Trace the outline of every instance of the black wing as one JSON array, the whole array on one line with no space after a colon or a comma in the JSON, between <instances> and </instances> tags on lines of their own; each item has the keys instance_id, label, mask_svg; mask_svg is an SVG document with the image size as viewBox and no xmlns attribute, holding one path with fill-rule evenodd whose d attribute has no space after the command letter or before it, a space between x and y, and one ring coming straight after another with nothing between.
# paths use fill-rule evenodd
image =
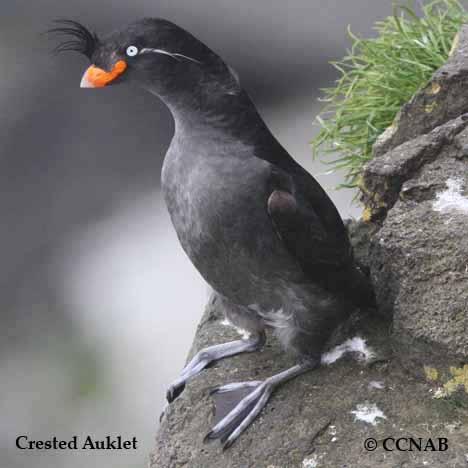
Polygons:
<instances>
[{"instance_id":1,"label":"black wing","mask_svg":"<svg viewBox=\"0 0 468 468\"><path fill-rule=\"evenodd\" d=\"M375 295L370 281L354 263L352 250L345 231L345 239L340 231L327 231L316 212L305 204L301 204L292 193L282 190L274 190L268 198L268 212L279 236L284 243L287 249L298 261L308 278L329 290L346 297L359 307L375 307Z\"/></svg>"},{"instance_id":2,"label":"black wing","mask_svg":"<svg viewBox=\"0 0 468 468\"><path fill-rule=\"evenodd\" d=\"M257 144L255 151L255 156L269 162L271 166L268 188L269 197L268 202L268 212L277 231L290 253L298 260L304 271L310 274L316 272L317 268L326 266L333 270L339 270L353 263L353 256L346 229L338 211L333 203L319 183L303 168L298 164L270 133L266 131L267 135L265 144Z\"/></svg>"},{"instance_id":3,"label":"black wing","mask_svg":"<svg viewBox=\"0 0 468 468\"><path fill-rule=\"evenodd\" d=\"M272 168L269 180L267 209L275 230L289 252L297 261L308 278L335 292L346 295L357 305L375 305L374 293L369 280L355 264L352 250L347 231L337 209L320 184L288 154L272 135L266 132L265 143L259 143L256 147L255 156L269 162Z\"/></svg>"},{"instance_id":4,"label":"black wing","mask_svg":"<svg viewBox=\"0 0 468 468\"><path fill-rule=\"evenodd\" d=\"M349 265L352 261L352 251L345 232L340 231L336 232L328 230L325 224L310 205L300 201L290 192L283 190L274 190L268 200L268 211L277 232L288 250L299 262L304 271L310 275L314 276L322 274L324 269L338 271Z\"/></svg>"}]
</instances>

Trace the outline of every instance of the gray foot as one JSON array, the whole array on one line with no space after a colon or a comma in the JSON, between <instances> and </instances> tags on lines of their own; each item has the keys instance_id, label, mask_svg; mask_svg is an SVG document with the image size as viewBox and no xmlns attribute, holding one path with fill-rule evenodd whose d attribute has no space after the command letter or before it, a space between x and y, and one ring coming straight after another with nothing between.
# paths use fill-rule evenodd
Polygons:
<instances>
[{"instance_id":1,"label":"gray foot","mask_svg":"<svg viewBox=\"0 0 468 468\"><path fill-rule=\"evenodd\" d=\"M180 375L169 387L166 394L167 401L170 403L178 397L183 390L187 381L192 377L197 374L211 363L220 359L244 352L250 352L255 351L261 348L265 341L265 337L263 333L257 335L253 335L246 339L238 340L206 348L197 353L194 357L186 366Z\"/></svg>"},{"instance_id":2,"label":"gray foot","mask_svg":"<svg viewBox=\"0 0 468 468\"><path fill-rule=\"evenodd\" d=\"M211 395L215 394L219 394L241 390L249 389L253 389L259 386L263 381L248 381L245 382L232 383L215 387L210 390Z\"/></svg>"},{"instance_id":3,"label":"gray foot","mask_svg":"<svg viewBox=\"0 0 468 468\"><path fill-rule=\"evenodd\" d=\"M264 381L242 382L230 384L213 389L211 393L216 395L243 390L252 389L249 393L239 401L231 411L218 422L206 436L204 440L219 439L223 445L223 449L229 448L242 433L255 419L267 403L274 389L280 384L312 369L318 366L319 360L314 360L298 364L284 371L269 378Z\"/></svg>"}]
</instances>

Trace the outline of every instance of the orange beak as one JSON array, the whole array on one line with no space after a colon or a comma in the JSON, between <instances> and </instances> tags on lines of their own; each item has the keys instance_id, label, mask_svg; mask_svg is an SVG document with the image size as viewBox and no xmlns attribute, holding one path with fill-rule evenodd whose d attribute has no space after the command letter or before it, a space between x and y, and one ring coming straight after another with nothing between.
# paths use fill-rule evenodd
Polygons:
<instances>
[{"instance_id":1,"label":"orange beak","mask_svg":"<svg viewBox=\"0 0 468 468\"><path fill-rule=\"evenodd\" d=\"M82 78L81 82L80 87L85 88L103 87L112 81L124 72L127 67L127 63L123 60L118 60L114 65L110 71L106 71L93 65L90 66L85 72Z\"/></svg>"}]
</instances>

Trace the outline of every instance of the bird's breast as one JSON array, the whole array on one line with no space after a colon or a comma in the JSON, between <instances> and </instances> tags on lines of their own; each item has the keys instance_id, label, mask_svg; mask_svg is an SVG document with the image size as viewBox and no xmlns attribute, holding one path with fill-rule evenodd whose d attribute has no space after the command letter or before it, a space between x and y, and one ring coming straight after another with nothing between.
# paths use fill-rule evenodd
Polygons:
<instances>
[{"instance_id":1,"label":"bird's breast","mask_svg":"<svg viewBox=\"0 0 468 468\"><path fill-rule=\"evenodd\" d=\"M182 246L195 266L206 280L218 291L232 297L236 291L240 291L245 297L246 291L256 278L263 278L274 272L285 253L284 248L274 230L267 212L269 163L254 157L239 157L226 152L226 148L221 148L218 155L214 152L207 153L205 148L200 154L193 148L171 145L164 162L162 174L162 186L166 203L175 229Z\"/></svg>"}]
</instances>

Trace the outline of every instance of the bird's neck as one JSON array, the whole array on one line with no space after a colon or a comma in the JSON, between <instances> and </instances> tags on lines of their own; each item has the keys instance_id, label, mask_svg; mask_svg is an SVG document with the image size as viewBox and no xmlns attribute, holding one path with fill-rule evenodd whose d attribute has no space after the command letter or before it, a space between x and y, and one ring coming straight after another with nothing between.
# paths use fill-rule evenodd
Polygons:
<instances>
[{"instance_id":1,"label":"bird's neck","mask_svg":"<svg viewBox=\"0 0 468 468\"><path fill-rule=\"evenodd\" d=\"M184 138L213 136L214 137L238 140L253 144L257 140L272 137L263 120L256 110L255 106L246 92L242 90L235 94L221 93L194 93L187 95L165 96L150 89L149 91L158 96L169 107L175 122L175 137Z\"/></svg>"}]
</instances>

